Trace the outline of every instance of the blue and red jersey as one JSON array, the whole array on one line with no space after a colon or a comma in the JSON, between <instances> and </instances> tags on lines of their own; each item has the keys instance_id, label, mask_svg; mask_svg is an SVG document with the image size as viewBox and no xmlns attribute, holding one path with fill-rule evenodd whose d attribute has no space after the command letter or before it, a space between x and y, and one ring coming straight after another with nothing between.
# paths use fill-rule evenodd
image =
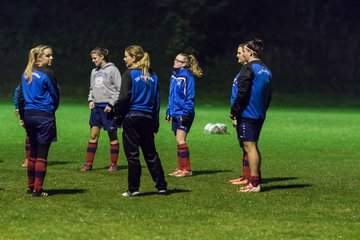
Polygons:
<instances>
[{"instance_id":1,"label":"blue and red jersey","mask_svg":"<svg viewBox=\"0 0 360 240\"><path fill-rule=\"evenodd\" d=\"M59 89L58 85L53 69L48 67L41 67L43 68L34 69L32 73L32 79L31 83L26 80L24 74L22 77L18 100L20 112L20 115L23 115L22 106L24 110L36 110L51 113L55 113L59 105Z\"/></svg>"},{"instance_id":2,"label":"blue and red jersey","mask_svg":"<svg viewBox=\"0 0 360 240\"><path fill-rule=\"evenodd\" d=\"M184 68L174 70L172 75L170 79L170 84L168 104L166 115L170 115L172 117L178 117L185 116L193 118L195 116L195 112L194 108L195 104L195 80L193 74L189 70Z\"/></svg>"},{"instance_id":3,"label":"blue and red jersey","mask_svg":"<svg viewBox=\"0 0 360 240\"><path fill-rule=\"evenodd\" d=\"M151 118L158 122L158 116L160 108L160 99L158 83L158 79L157 75L150 70L149 78L145 81L142 71L138 69L127 69L122 76L122 83L118 102L117 107L117 114L122 118L130 115L133 116L139 116Z\"/></svg>"},{"instance_id":4,"label":"blue and red jersey","mask_svg":"<svg viewBox=\"0 0 360 240\"><path fill-rule=\"evenodd\" d=\"M257 60L246 64L242 67L240 72L235 78L233 84L231 100L231 114L237 118L241 118L260 119L264 120L266 116L266 112L269 106L271 99L271 85L272 73L265 65L261 60Z\"/></svg>"}]
</instances>

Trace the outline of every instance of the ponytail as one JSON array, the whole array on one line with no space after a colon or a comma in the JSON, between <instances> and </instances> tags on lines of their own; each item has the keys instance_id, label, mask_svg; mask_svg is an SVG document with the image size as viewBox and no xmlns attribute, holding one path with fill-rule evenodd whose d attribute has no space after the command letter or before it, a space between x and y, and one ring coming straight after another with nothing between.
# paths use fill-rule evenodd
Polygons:
<instances>
[{"instance_id":1,"label":"ponytail","mask_svg":"<svg viewBox=\"0 0 360 240\"><path fill-rule=\"evenodd\" d=\"M136 45L132 45L128 47L125 50L129 55L135 58L135 60L131 67L129 68L134 69L141 69L143 76L146 82L149 78L150 58L149 54L142 49L142 47Z\"/></svg>"},{"instance_id":2,"label":"ponytail","mask_svg":"<svg viewBox=\"0 0 360 240\"><path fill-rule=\"evenodd\" d=\"M189 55L189 70L197 77L201 77L203 73L202 74L202 69L199 67L198 62L194 56L193 55Z\"/></svg>"},{"instance_id":3,"label":"ponytail","mask_svg":"<svg viewBox=\"0 0 360 240\"><path fill-rule=\"evenodd\" d=\"M190 55L185 53L180 53L180 55L184 56L186 60L186 65L185 67L189 69L189 70L193 75L197 77L201 77L203 74L202 70L199 65L197 60L194 55Z\"/></svg>"},{"instance_id":4,"label":"ponytail","mask_svg":"<svg viewBox=\"0 0 360 240\"><path fill-rule=\"evenodd\" d=\"M45 49L50 48L49 46L45 45L40 45L35 47L30 50L28 59L28 63L24 72L25 79L30 83L32 82L32 74L34 67L35 69L35 64L38 58L41 57Z\"/></svg>"}]
</instances>

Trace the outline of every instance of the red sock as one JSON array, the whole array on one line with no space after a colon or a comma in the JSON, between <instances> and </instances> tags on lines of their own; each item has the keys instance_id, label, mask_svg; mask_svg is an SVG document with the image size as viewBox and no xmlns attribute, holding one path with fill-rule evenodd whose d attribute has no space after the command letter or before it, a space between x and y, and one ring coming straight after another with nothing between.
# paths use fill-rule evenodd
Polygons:
<instances>
[{"instance_id":1,"label":"red sock","mask_svg":"<svg viewBox=\"0 0 360 240\"><path fill-rule=\"evenodd\" d=\"M27 169L28 183L28 187L32 189L34 188L35 176L35 167L36 159L31 157L29 157L28 160Z\"/></svg>"},{"instance_id":2,"label":"red sock","mask_svg":"<svg viewBox=\"0 0 360 240\"><path fill-rule=\"evenodd\" d=\"M259 176L251 176L250 179L250 183L251 183L253 187L257 187L260 183L261 181L261 177Z\"/></svg>"},{"instance_id":3,"label":"red sock","mask_svg":"<svg viewBox=\"0 0 360 240\"><path fill-rule=\"evenodd\" d=\"M39 192L42 191L43 184L46 173L46 171L47 159L39 158L36 159L35 170L35 177L34 190Z\"/></svg>"},{"instance_id":4,"label":"red sock","mask_svg":"<svg viewBox=\"0 0 360 240\"><path fill-rule=\"evenodd\" d=\"M249 180L251 175L251 173L248 159L248 155L245 151L243 154L242 174L242 177Z\"/></svg>"},{"instance_id":5,"label":"red sock","mask_svg":"<svg viewBox=\"0 0 360 240\"><path fill-rule=\"evenodd\" d=\"M28 160L30 153L30 143L29 138L30 137L26 136L25 143L25 149L26 157Z\"/></svg>"},{"instance_id":6,"label":"red sock","mask_svg":"<svg viewBox=\"0 0 360 240\"><path fill-rule=\"evenodd\" d=\"M110 155L111 163L112 165L116 165L117 163L119 152L119 143L115 143L117 144L110 144Z\"/></svg>"},{"instance_id":7,"label":"red sock","mask_svg":"<svg viewBox=\"0 0 360 240\"><path fill-rule=\"evenodd\" d=\"M178 145L178 160L179 168L180 170L184 170L191 171L190 158L189 149L187 143L182 144Z\"/></svg>"},{"instance_id":8,"label":"red sock","mask_svg":"<svg viewBox=\"0 0 360 240\"><path fill-rule=\"evenodd\" d=\"M89 142L88 144L86 160L88 165L91 165L92 167L94 159L97 148L98 143L91 143Z\"/></svg>"}]
</instances>

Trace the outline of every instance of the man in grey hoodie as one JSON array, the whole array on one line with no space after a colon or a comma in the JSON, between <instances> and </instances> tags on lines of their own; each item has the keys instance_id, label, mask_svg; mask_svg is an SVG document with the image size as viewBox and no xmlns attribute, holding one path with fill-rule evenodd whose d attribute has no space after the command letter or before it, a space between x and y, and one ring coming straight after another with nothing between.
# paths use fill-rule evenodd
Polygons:
<instances>
[{"instance_id":1,"label":"man in grey hoodie","mask_svg":"<svg viewBox=\"0 0 360 240\"><path fill-rule=\"evenodd\" d=\"M117 163L119 151L119 143L117 135L117 128L115 116L113 109L115 104L118 99L121 85L121 75L119 70L113 63L109 62L109 53L107 49L97 47L90 53L92 61L96 67L92 70L90 80L90 90L88 98L89 108L91 109L90 122L89 120L90 128L90 137L87 150L86 165L80 169L84 172L92 170L93 163L98 143L101 128L108 132L108 134L110 141L110 155L111 163L109 169L110 173L117 170Z\"/></svg>"}]
</instances>

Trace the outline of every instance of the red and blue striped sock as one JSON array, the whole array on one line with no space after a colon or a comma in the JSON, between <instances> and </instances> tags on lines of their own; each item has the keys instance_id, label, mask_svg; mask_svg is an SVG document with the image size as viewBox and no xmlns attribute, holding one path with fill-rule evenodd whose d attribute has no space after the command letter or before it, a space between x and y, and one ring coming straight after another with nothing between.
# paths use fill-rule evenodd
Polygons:
<instances>
[{"instance_id":1,"label":"red and blue striped sock","mask_svg":"<svg viewBox=\"0 0 360 240\"><path fill-rule=\"evenodd\" d=\"M261 177L259 176L251 176L250 178L250 182L253 187L257 187L260 183L261 181Z\"/></svg>"},{"instance_id":2,"label":"red and blue striped sock","mask_svg":"<svg viewBox=\"0 0 360 240\"><path fill-rule=\"evenodd\" d=\"M117 163L119 152L119 143L115 143L117 144L110 144L110 155L111 163L112 165L116 165Z\"/></svg>"},{"instance_id":3,"label":"red and blue striped sock","mask_svg":"<svg viewBox=\"0 0 360 240\"><path fill-rule=\"evenodd\" d=\"M31 157L29 157L28 160L27 169L28 185L29 188L32 189L34 188L35 176L35 169L36 159Z\"/></svg>"},{"instance_id":4,"label":"red and blue striped sock","mask_svg":"<svg viewBox=\"0 0 360 240\"><path fill-rule=\"evenodd\" d=\"M189 148L187 144L188 143L186 143L178 145L178 165L180 170L184 170L191 171L190 159Z\"/></svg>"},{"instance_id":5,"label":"red and blue striped sock","mask_svg":"<svg viewBox=\"0 0 360 240\"><path fill-rule=\"evenodd\" d=\"M92 166L93 164L94 159L97 148L98 143L93 143L89 142L88 145L87 149L87 153L86 160L88 165Z\"/></svg>"},{"instance_id":6,"label":"red and blue striped sock","mask_svg":"<svg viewBox=\"0 0 360 240\"><path fill-rule=\"evenodd\" d=\"M35 177L34 190L38 192L41 192L42 190L43 184L45 177L46 173L47 159L39 158L36 159L35 170Z\"/></svg>"}]
</instances>

